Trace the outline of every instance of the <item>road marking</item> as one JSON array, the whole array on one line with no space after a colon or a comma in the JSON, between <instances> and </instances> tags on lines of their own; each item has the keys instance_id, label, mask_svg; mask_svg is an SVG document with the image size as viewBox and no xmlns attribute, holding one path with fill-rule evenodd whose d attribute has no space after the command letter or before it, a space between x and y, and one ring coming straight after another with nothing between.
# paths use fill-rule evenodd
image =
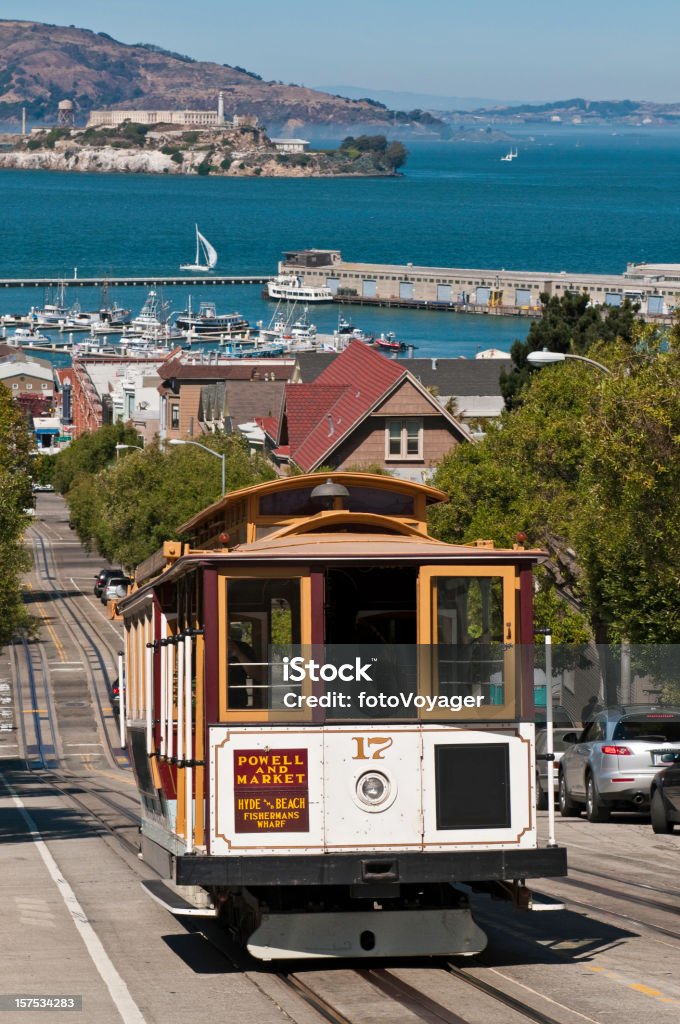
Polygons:
<instances>
[{"instance_id":1,"label":"road marking","mask_svg":"<svg viewBox=\"0 0 680 1024\"><path fill-rule=\"evenodd\" d=\"M37 713L42 714L48 714L48 709L32 708L28 709L23 710L23 708L21 713L29 715Z\"/></svg>"},{"instance_id":2,"label":"road marking","mask_svg":"<svg viewBox=\"0 0 680 1024\"><path fill-rule=\"evenodd\" d=\"M67 743L66 746L69 747L96 747L101 748L101 743Z\"/></svg>"},{"instance_id":3,"label":"road marking","mask_svg":"<svg viewBox=\"0 0 680 1024\"><path fill-rule=\"evenodd\" d=\"M494 968L488 968L486 969L503 978L507 981L558 1007L566 1010L572 1014L591 1024L600 1024L600 1022L569 1007L526 985L506 975Z\"/></svg>"},{"instance_id":4,"label":"road marking","mask_svg":"<svg viewBox=\"0 0 680 1024\"><path fill-rule=\"evenodd\" d=\"M51 854L34 820L15 791L0 773L0 780L7 790L30 831L30 836L49 874L56 886L91 959L100 976L104 982L124 1024L146 1024L145 1019L131 995L127 986L108 956L97 934L87 918L74 893Z\"/></svg>"},{"instance_id":5,"label":"road marking","mask_svg":"<svg viewBox=\"0 0 680 1024\"><path fill-rule=\"evenodd\" d=\"M74 577L70 577L70 580L76 588L86 599L89 604L96 608L95 603L82 590L78 585ZM104 621L113 631L120 642L122 642L122 629L115 628L110 620L105 618Z\"/></svg>"},{"instance_id":6,"label":"road marking","mask_svg":"<svg viewBox=\"0 0 680 1024\"><path fill-rule=\"evenodd\" d=\"M641 983L631 982L628 978L613 971L602 967L588 965L588 969L592 972L597 973L613 981L624 985L628 988L647 996L660 1003L675 1005L680 1005L680 1000L665 996L660 990L652 988Z\"/></svg>"}]
</instances>

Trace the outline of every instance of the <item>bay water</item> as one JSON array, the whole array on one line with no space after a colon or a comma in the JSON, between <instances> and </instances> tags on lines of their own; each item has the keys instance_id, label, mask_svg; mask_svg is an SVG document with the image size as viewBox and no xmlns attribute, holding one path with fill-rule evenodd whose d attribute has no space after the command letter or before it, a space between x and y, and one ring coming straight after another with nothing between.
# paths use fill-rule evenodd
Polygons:
<instances>
[{"instance_id":1,"label":"bay water","mask_svg":"<svg viewBox=\"0 0 680 1024\"><path fill-rule=\"evenodd\" d=\"M519 156L511 162L500 161L508 142L409 143L410 156L402 177L391 179L297 179L219 178L0 171L2 234L0 278L110 275L177 274L180 263L193 260L195 223L219 251L218 272L273 274L285 248L339 248L346 259L361 262L621 274L629 262L680 262L680 130L649 127L615 128L561 126L512 130ZM342 312L371 333L392 330L424 356L471 356L489 346L507 350L514 339L526 335L528 320L451 313L353 307ZM203 299L215 300L220 312L238 310L253 323L270 320L273 309L255 286L217 287L198 280L194 287L164 289L163 298L173 310L184 309L190 292L193 308ZM0 313L23 312L45 301L45 294L33 289L0 289ZM146 295L145 288L110 289L108 298L138 311ZM338 307L324 306L309 310L320 331L331 332L337 325ZM66 303L78 301L83 309L97 308L101 295L71 286Z\"/></svg>"}]
</instances>

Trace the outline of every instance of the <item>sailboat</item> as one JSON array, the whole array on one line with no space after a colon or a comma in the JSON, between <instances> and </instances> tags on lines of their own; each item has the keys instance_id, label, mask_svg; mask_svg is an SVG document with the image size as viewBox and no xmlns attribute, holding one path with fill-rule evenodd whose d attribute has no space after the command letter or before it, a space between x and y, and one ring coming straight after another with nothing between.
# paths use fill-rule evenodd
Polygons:
<instances>
[{"instance_id":1,"label":"sailboat","mask_svg":"<svg viewBox=\"0 0 680 1024\"><path fill-rule=\"evenodd\" d=\"M511 147L510 151L504 156L500 158L501 162L510 162L518 156L518 152L515 148L515 150Z\"/></svg>"},{"instance_id":2,"label":"sailboat","mask_svg":"<svg viewBox=\"0 0 680 1024\"><path fill-rule=\"evenodd\" d=\"M215 268L217 261L217 252L210 242L202 235L196 224L196 254L194 263L181 265L180 270L196 272L210 272ZM203 257L204 262L200 262L201 257Z\"/></svg>"}]
</instances>

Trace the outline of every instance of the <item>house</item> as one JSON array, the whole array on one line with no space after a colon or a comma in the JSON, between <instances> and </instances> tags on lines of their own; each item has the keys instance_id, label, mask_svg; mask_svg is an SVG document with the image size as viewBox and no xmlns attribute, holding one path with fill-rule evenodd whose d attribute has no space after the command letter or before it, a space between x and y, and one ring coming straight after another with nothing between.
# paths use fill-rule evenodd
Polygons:
<instances>
[{"instance_id":1,"label":"house","mask_svg":"<svg viewBox=\"0 0 680 1024\"><path fill-rule=\"evenodd\" d=\"M260 422L268 438L271 456L280 466L293 465L304 472L312 472L323 466L343 469L378 465L400 477L418 482L426 479L431 469L452 446L470 440L469 433L401 362L389 359L355 339L345 350L334 358L312 382L286 384L281 416L264 418Z\"/></svg>"},{"instance_id":2,"label":"house","mask_svg":"<svg viewBox=\"0 0 680 1024\"><path fill-rule=\"evenodd\" d=\"M167 362L158 370L161 381L158 389L161 397L160 418L160 437L170 439L192 437L221 430L232 433L241 424L252 424L257 418L280 414L284 385L293 378L296 368L295 359L264 360L260 359L241 359L217 363L186 363L177 358Z\"/></svg>"},{"instance_id":3,"label":"house","mask_svg":"<svg viewBox=\"0 0 680 1024\"><path fill-rule=\"evenodd\" d=\"M477 358L409 358L399 359L399 365L409 370L440 403L454 413L457 419L465 423L499 417L504 408L504 401L500 387L500 376L503 369L508 370L511 366L511 359L504 353L499 353L496 358L483 357L481 353ZM319 352L315 353L300 353L297 358L298 373L296 378L307 383L315 380L338 356L333 353Z\"/></svg>"},{"instance_id":4,"label":"house","mask_svg":"<svg viewBox=\"0 0 680 1024\"><path fill-rule=\"evenodd\" d=\"M28 398L42 397L52 403L54 396L54 377L52 367L46 364L22 358L0 361L0 383L4 384L12 393L15 398L23 397Z\"/></svg>"}]
</instances>

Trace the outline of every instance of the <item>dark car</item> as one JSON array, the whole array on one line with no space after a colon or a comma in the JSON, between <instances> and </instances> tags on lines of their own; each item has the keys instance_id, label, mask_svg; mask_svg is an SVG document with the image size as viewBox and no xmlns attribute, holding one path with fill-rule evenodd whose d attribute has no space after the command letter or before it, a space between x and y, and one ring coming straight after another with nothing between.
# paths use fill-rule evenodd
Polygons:
<instances>
[{"instance_id":1,"label":"dark car","mask_svg":"<svg viewBox=\"0 0 680 1024\"><path fill-rule=\"evenodd\" d=\"M95 596L101 598L104 590L110 578L123 576L122 570L119 568L103 568L95 577L94 592Z\"/></svg>"},{"instance_id":2,"label":"dark car","mask_svg":"<svg viewBox=\"0 0 680 1024\"><path fill-rule=\"evenodd\" d=\"M666 757L670 765L655 775L652 781L650 789L650 809L653 832L661 834L673 832L675 824L680 824L680 753L669 753Z\"/></svg>"},{"instance_id":3,"label":"dark car","mask_svg":"<svg viewBox=\"0 0 680 1024\"><path fill-rule=\"evenodd\" d=\"M120 688L118 679L115 679L111 685L111 695L110 695L112 710L115 715L118 716L120 712Z\"/></svg>"}]
</instances>

